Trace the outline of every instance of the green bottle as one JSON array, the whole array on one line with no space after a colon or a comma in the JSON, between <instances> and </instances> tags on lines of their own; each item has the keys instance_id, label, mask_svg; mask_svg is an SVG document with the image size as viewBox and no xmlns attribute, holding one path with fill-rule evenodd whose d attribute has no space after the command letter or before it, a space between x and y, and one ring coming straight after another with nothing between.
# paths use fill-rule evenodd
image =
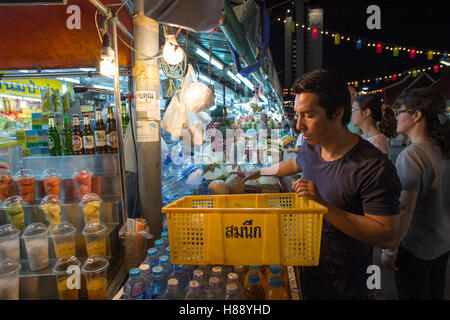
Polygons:
<instances>
[{"instance_id":1,"label":"green bottle","mask_svg":"<svg viewBox=\"0 0 450 320\"><path fill-rule=\"evenodd\" d=\"M66 156L74 155L74 152L72 146L72 133L68 116L64 114L64 120L63 139L63 151Z\"/></svg>"},{"instance_id":2,"label":"green bottle","mask_svg":"<svg viewBox=\"0 0 450 320\"><path fill-rule=\"evenodd\" d=\"M125 136L126 130L130 119L129 118L128 111L127 113L126 103L122 103L122 126L123 136Z\"/></svg>"},{"instance_id":3,"label":"green bottle","mask_svg":"<svg viewBox=\"0 0 450 320\"><path fill-rule=\"evenodd\" d=\"M49 116L49 121L48 138L48 142L51 156L60 156L62 155L61 142L59 134L55 126L54 116Z\"/></svg>"}]
</instances>

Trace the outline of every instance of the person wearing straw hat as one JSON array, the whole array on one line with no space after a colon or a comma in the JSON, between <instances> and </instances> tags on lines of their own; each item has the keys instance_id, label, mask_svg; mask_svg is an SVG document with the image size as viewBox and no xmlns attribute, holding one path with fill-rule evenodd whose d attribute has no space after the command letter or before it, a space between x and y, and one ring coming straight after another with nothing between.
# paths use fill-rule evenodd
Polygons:
<instances>
[{"instance_id":1,"label":"person wearing straw hat","mask_svg":"<svg viewBox=\"0 0 450 320\"><path fill-rule=\"evenodd\" d=\"M297 129L301 131L306 142L296 157L259 170L239 173L244 180L255 179L261 176L290 176L302 171L303 177L293 182L292 186L298 196L313 200L328 208L328 213L324 215L320 253L319 265L314 267L302 267L300 273L300 282L304 299L371 299L371 291L380 284L370 283L373 246L388 248L398 240L401 184L394 165L384 154L369 142L348 130L347 126L351 116L350 92L341 77L336 71L320 69L304 75L294 83L293 90L295 94L295 111L298 117Z\"/></svg>"}]
</instances>

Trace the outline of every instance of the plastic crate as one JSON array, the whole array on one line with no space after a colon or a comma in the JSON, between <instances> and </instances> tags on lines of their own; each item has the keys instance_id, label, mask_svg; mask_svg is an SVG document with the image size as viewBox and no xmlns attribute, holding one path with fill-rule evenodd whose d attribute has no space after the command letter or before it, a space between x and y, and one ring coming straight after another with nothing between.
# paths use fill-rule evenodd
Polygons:
<instances>
[{"instance_id":1,"label":"plastic crate","mask_svg":"<svg viewBox=\"0 0 450 320\"><path fill-rule=\"evenodd\" d=\"M162 211L166 213L168 225L171 260L173 264L188 264L198 265L213 264L236 265L269 265L316 266L319 262L320 245L322 228L323 214L327 213L327 208L311 200L299 197L294 193L268 194L218 195L202 196L186 196L164 207Z\"/></svg>"}]
</instances>

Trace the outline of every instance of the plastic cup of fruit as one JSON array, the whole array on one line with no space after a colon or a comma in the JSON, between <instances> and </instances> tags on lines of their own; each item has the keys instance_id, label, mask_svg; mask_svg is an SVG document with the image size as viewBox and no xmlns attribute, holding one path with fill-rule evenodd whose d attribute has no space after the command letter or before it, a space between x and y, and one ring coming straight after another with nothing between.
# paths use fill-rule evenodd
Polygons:
<instances>
[{"instance_id":1,"label":"plastic cup of fruit","mask_svg":"<svg viewBox=\"0 0 450 320\"><path fill-rule=\"evenodd\" d=\"M75 190L78 200L82 200L84 196L90 193L91 193L92 185L92 176L93 174L91 170L87 168L83 167L81 168L76 168L74 172L73 171L72 179L74 180L75 184Z\"/></svg>"},{"instance_id":2,"label":"plastic cup of fruit","mask_svg":"<svg viewBox=\"0 0 450 320\"><path fill-rule=\"evenodd\" d=\"M45 216L46 220L49 224L51 229L56 225L60 223L62 215L61 210L62 210L61 206L62 202L59 197L53 194L48 194L50 195L45 196L40 203L39 207L43 212Z\"/></svg>"},{"instance_id":3,"label":"plastic cup of fruit","mask_svg":"<svg viewBox=\"0 0 450 320\"><path fill-rule=\"evenodd\" d=\"M14 179L17 187L18 195L27 203L33 203L35 200L35 177L30 169L21 169L15 174Z\"/></svg>"},{"instance_id":4,"label":"plastic cup of fruit","mask_svg":"<svg viewBox=\"0 0 450 320\"><path fill-rule=\"evenodd\" d=\"M107 257L107 249L106 251L107 244L106 237L107 227L104 223L100 222L87 223L82 231L82 235L84 236L86 244L87 254L88 256L99 255Z\"/></svg>"},{"instance_id":5,"label":"plastic cup of fruit","mask_svg":"<svg viewBox=\"0 0 450 320\"><path fill-rule=\"evenodd\" d=\"M19 300L19 274L21 269L21 265L17 261L10 259L0 260L0 300Z\"/></svg>"},{"instance_id":6,"label":"plastic cup of fruit","mask_svg":"<svg viewBox=\"0 0 450 320\"><path fill-rule=\"evenodd\" d=\"M75 256L76 252L75 233L76 229L71 223L67 222L61 222L63 223L56 224L51 231L51 237L53 241L56 259L60 259L65 256Z\"/></svg>"},{"instance_id":7,"label":"plastic cup of fruit","mask_svg":"<svg viewBox=\"0 0 450 320\"><path fill-rule=\"evenodd\" d=\"M33 271L38 271L47 268L49 265L48 238L48 227L42 223L38 222L29 225L24 231L22 237L25 243L30 269Z\"/></svg>"},{"instance_id":8,"label":"plastic cup of fruit","mask_svg":"<svg viewBox=\"0 0 450 320\"><path fill-rule=\"evenodd\" d=\"M109 266L108 260L104 257L99 255L95 255L93 256L89 256L85 262L82 267L82 272L85 278L88 295L89 300L107 300L107 270Z\"/></svg>"},{"instance_id":9,"label":"plastic cup of fruit","mask_svg":"<svg viewBox=\"0 0 450 320\"><path fill-rule=\"evenodd\" d=\"M101 199L97 194L93 193L88 193L90 194L87 194L81 199L80 204L84 216L84 220L86 224L88 223L101 221L101 212L100 208L103 201Z\"/></svg>"},{"instance_id":10,"label":"plastic cup of fruit","mask_svg":"<svg viewBox=\"0 0 450 320\"><path fill-rule=\"evenodd\" d=\"M10 172L6 170L0 170L0 201L4 201L8 198L14 195L14 189L13 178Z\"/></svg>"},{"instance_id":11,"label":"plastic cup of fruit","mask_svg":"<svg viewBox=\"0 0 450 320\"><path fill-rule=\"evenodd\" d=\"M23 206L27 203L19 196L11 196L4 201L1 208L4 211L8 221L21 231L24 231L25 217Z\"/></svg>"},{"instance_id":12,"label":"plastic cup of fruit","mask_svg":"<svg viewBox=\"0 0 450 320\"><path fill-rule=\"evenodd\" d=\"M43 173L41 177L43 181L45 193L47 195L53 194L60 198L61 196L61 190L60 185L61 181L60 179L62 175L61 174L56 168L49 168L51 169L46 169Z\"/></svg>"},{"instance_id":13,"label":"plastic cup of fruit","mask_svg":"<svg viewBox=\"0 0 450 320\"><path fill-rule=\"evenodd\" d=\"M20 241L19 237L20 231L11 224L9 224L0 226L0 261L4 259L11 259L19 263L20 263Z\"/></svg>"},{"instance_id":14,"label":"plastic cup of fruit","mask_svg":"<svg viewBox=\"0 0 450 320\"><path fill-rule=\"evenodd\" d=\"M67 255L57 260L53 268L53 272L56 278L58 294L60 300L79 300L79 290L81 286L81 279L76 279L76 275L79 274L75 270L71 270L72 268L76 269L76 267L81 268L81 263L76 257L71 255Z\"/></svg>"}]
</instances>

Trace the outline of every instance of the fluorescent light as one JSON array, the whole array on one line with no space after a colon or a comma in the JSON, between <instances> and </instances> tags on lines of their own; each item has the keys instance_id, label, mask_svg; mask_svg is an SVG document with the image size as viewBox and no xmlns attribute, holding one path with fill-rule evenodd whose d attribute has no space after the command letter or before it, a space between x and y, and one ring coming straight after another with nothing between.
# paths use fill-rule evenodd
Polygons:
<instances>
[{"instance_id":1,"label":"fluorescent light","mask_svg":"<svg viewBox=\"0 0 450 320\"><path fill-rule=\"evenodd\" d=\"M450 66L450 62L442 60L441 59L440 63L446 65L446 66Z\"/></svg>"},{"instance_id":2,"label":"fluorescent light","mask_svg":"<svg viewBox=\"0 0 450 320\"><path fill-rule=\"evenodd\" d=\"M202 80L208 83L209 85L210 81L210 78L202 74L198 74L200 75L198 76L200 80Z\"/></svg>"},{"instance_id":3,"label":"fluorescent light","mask_svg":"<svg viewBox=\"0 0 450 320\"><path fill-rule=\"evenodd\" d=\"M57 78L57 80L59 80L73 83L78 84L80 84L80 81L76 79L72 78Z\"/></svg>"},{"instance_id":4,"label":"fluorescent light","mask_svg":"<svg viewBox=\"0 0 450 320\"><path fill-rule=\"evenodd\" d=\"M197 48L196 53L201 57L207 61L209 62L210 58L208 53L199 48ZM215 66L221 70L223 70L223 63L219 61L213 57L211 55L211 64Z\"/></svg>"},{"instance_id":5,"label":"fluorescent light","mask_svg":"<svg viewBox=\"0 0 450 320\"><path fill-rule=\"evenodd\" d=\"M91 71L96 71L96 68L79 68L80 71L88 72Z\"/></svg>"},{"instance_id":6,"label":"fluorescent light","mask_svg":"<svg viewBox=\"0 0 450 320\"><path fill-rule=\"evenodd\" d=\"M367 91L368 89L368 87L364 87L361 89Z\"/></svg>"},{"instance_id":7,"label":"fluorescent light","mask_svg":"<svg viewBox=\"0 0 450 320\"><path fill-rule=\"evenodd\" d=\"M110 91L115 90L111 87L110 87L99 85L93 85L94 88L102 89L107 90L112 90Z\"/></svg>"},{"instance_id":8,"label":"fluorescent light","mask_svg":"<svg viewBox=\"0 0 450 320\"><path fill-rule=\"evenodd\" d=\"M238 73L236 76L251 90L254 91L254 87L252 83L247 79L243 77Z\"/></svg>"},{"instance_id":9,"label":"fluorescent light","mask_svg":"<svg viewBox=\"0 0 450 320\"><path fill-rule=\"evenodd\" d=\"M228 76L230 76L233 80L239 84L241 84L241 82L237 76L236 78L236 74L235 76L231 71L228 70L227 72Z\"/></svg>"}]
</instances>

